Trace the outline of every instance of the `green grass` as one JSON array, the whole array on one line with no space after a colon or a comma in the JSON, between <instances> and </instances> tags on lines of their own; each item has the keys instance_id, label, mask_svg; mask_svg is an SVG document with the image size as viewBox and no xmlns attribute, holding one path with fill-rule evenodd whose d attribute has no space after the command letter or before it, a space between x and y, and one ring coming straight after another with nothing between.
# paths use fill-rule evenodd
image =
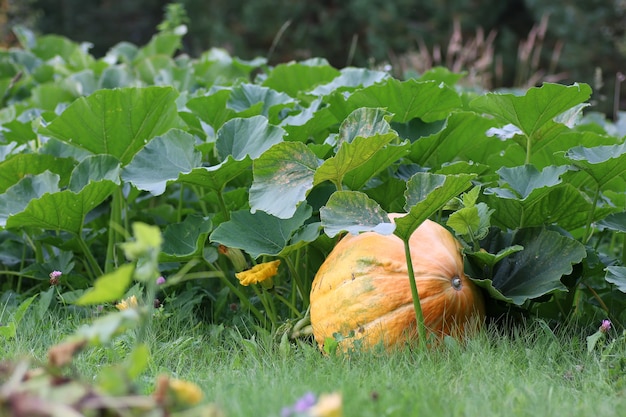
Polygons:
<instances>
[{"instance_id":1,"label":"green grass","mask_svg":"<svg viewBox=\"0 0 626 417\"><path fill-rule=\"evenodd\" d=\"M626 376L623 371L614 376L609 373L612 362L597 352L591 355L586 352L585 334L577 330L564 330L554 333L545 326L534 324L512 336L486 330L463 345L442 346L429 352L358 353L349 357L325 357L311 344L303 342L282 348L263 332L252 338L245 338L234 329L198 325L191 327L184 320L162 319L155 321L148 337L151 353L151 363L138 382L142 390L149 392L156 375L163 372L198 383L205 392L206 400L218 404L227 416L279 416L282 407L291 403L308 391L316 393L339 391L343 396L344 416L374 417L387 416L483 416L487 415L526 416L619 416L626 408ZM88 318L51 313L41 321L29 314L21 323L15 340L0 339L0 346L6 360L27 356L45 361L47 348L71 333ZM79 374L89 381L108 364L122 362L132 346L133 336L129 333L117 339L112 346L89 348L76 358L75 364ZM622 358L626 357L623 341L613 353Z\"/></svg>"}]
</instances>

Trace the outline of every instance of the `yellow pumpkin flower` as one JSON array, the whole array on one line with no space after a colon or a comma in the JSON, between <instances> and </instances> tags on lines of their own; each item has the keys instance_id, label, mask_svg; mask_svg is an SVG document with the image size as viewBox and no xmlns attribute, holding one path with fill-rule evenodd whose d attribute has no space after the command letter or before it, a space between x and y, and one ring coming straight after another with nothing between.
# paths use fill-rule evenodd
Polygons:
<instances>
[{"instance_id":1,"label":"yellow pumpkin flower","mask_svg":"<svg viewBox=\"0 0 626 417\"><path fill-rule=\"evenodd\" d=\"M202 400L203 396L202 390L195 384L191 382L177 379L169 379L169 386L171 390L174 394L176 398L179 403L191 406L198 404Z\"/></svg>"},{"instance_id":2,"label":"yellow pumpkin flower","mask_svg":"<svg viewBox=\"0 0 626 417\"><path fill-rule=\"evenodd\" d=\"M138 306L138 302L136 297L137 296L133 295L132 296L126 299L122 300L114 306L120 311L129 309L130 308L135 308Z\"/></svg>"},{"instance_id":3,"label":"yellow pumpkin flower","mask_svg":"<svg viewBox=\"0 0 626 417\"><path fill-rule=\"evenodd\" d=\"M280 264L280 260L274 260L274 261L258 264L248 270L234 274L239 281L241 285L247 286L252 284L261 283L271 286L272 283L271 278L278 274L278 267Z\"/></svg>"},{"instance_id":4,"label":"yellow pumpkin flower","mask_svg":"<svg viewBox=\"0 0 626 417\"><path fill-rule=\"evenodd\" d=\"M328 394L321 394L316 404L312 406L309 410L309 415L312 417L343 417L342 406L342 398L341 394L337 393L332 393Z\"/></svg>"}]
</instances>

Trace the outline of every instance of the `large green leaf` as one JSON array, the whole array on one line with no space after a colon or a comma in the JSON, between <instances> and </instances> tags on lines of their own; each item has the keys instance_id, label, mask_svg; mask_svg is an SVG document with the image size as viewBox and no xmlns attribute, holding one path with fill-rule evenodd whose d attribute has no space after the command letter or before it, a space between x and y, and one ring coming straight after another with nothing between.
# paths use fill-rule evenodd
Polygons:
<instances>
[{"instance_id":1,"label":"large green leaf","mask_svg":"<svg viewBox=\"0 0 626 417\"><path fill-rule=\"evenodd\" d=\"M241 160L248 156L254 160L273 145L282 141L286 132L282 128L269 124L268 120L263 116L254 116L249 118L237 118L230 120L223 125L218 132L216 143L216 149L219 156L223 161L229 154L236 160Z\"/></svg>"},{"instance_id":2,"label":"large green leaf","mask_svg":"<svg viewBox=\"0 0 626 417\"><path fill-rule=\"evenodd\" d=\"M566 287L561 283L561 277L572 272L572 265L581 262L586 256L586 251L583 245L575 240L564 236L556 232L541 228L520 229L513 233L504 234L493 240L485 249L491 253L497 252L504 247L510 247L523 246L523 250L511 254L494 265L492 277L481 276L481 271L474 271L472 278L482 279L491 278L494 287L515 304L520 305L529 299L533 299L557 291L565 291Z\"/></svg>"},{"instance_id":3,"label":"large green leaf","mask_svg":"<svg viewBox=\"0 0 626 417\"><path fill-rule=\"evenodd\" d=\"M81 233L85 217L89 212L101 203L118 188L117 184L108 180L104 180L96 182L90 182L77 193L67 190L44 194L38 198L31 200L23 211L9 217L6 223L6 228L37 227L49 230L62 230L77 234Z\"/></svg>"},{"instance_id":4,"label":"large green leaf","mask_svg":"<svg viewBox=\"0 0 626 417\"><path fill-rule=\"evenodd\" d=\"M18 154L0 163L0 193L2 193L28 175L37 175L47 170L48 171L58 174L60 179L61 184L66 183L69 179L69 175L74 167L75 161L69 158L59 158L51 155L41 154Z\"/></svg>"},{"instance_id":5,"label":"large green leaf","mask_svg":"<svg viewBox=\"0 0 626 417\"><path fill-rule=\"evenodd\" d=\"M195 137L181 130L173 129L160 136L156 137L137 153L129 164L123 168L122 177L125 181L129 182L139 189L147 191L154 195L159 195L164 192L168 181L176 180L180 174L185 174L200 166L202 157L201 153L195 149Z\"/></svg>"},{"instance_id":6,"label":"large green leaf","mask_svg":"<svg viewBox=\"0 0 626 417\"><path fill-rule=\"evenodd\" d=\"M589 99L592 89L586 84L576 84L569 86L558 84L546 83L539 87L530 88L523 96L516 96L512 94L490 93L480 96L471 101L470 105L473 110L495 116L506 123L510 123L523 131L528 137L532 136L545 124L567 110Z\"/></svg>"},{"instance_id":7,"label":"large green leaf","mask_svg":"<svg viewBox=\"0 0 626 417\"><path fill-rule=\"evenodd\" d=\"M410 150L410 142L407 140L397 145L393 144L388 144L379 150L366 161L362 164L344 175L343 180L344 184L351 190L359 190L366 186L367 182L381 172L389 168L392 164L408 154Z\"/></svg>"},{"instance_id":8,"label":"large green leaf","mask_svg":"<svg viewBox=\"0 0 626 417\"><path fill-rule=\"evenodd\" d=\"M606 275L605 277L606 281L616 286L617 289L626 294L626 267L622 266L608 266L606 269Z\"/></svg>"},{"instance_id":9,"label":"large green leaf","mask_svg":"<svg viewBox=\"0 0 626 417\"><path fill-rule=\"evenodd\" d=\"M247 156L240 160L235 160L230 154L223 162L217 165L209 167L201 167L195 168L188 173L183 173L178 177L177 181L202 186L217 191L221 191L227 183L242 174L248 171L252 163L251 159Z\"/></svg>"},{"instance_id":10,"label":"large green leaf","mask_svg":"<svg viewBox=\"0 0 626 417\"><path fill-rule=\"evenodd\" d=\"M626 180L626 148L626 142L616 145L597 146L589 148L581 146L574 147L565 153L565 157L574 165L582 170L593 179L598 186L602 188L612 180L618 177Z\"/></svg>"},{"instance_id":11,"label":"large green leaf","mask_svg":"<svg viewBox=\"0 0 626 417\"><path fill-rule=\"evenodd\" d=\"M326 96L336 91L353 90L358 87L369 87L369 86L383 81L391 77L386 72L360 68L348 67L340 70L341 74L328 83L321 85L310 91L310 94L318 96Z\"/></svg>"},{"instance_id":12,"label":"large green leaf","mask_svg":"<svg viewBox=\"0 0 626 417\"><path fill-rule=\"evenodd\" d=\"M280 110L295 102L295 100L288 95L269 88L253 84L243 84L233 89L229 99L226 104L228 108L231 108L237 112L242 112L257 104L261 104L260 114L273 121Z\"/></svg>"},{"instance_id":13,"label":"large green leaf","mask_svg":"<svg viewBox=\"0 0 626 417\"><path fill-rule=\"evenodd\" d=\"M320 213L321 223L327 236L333 237L344 231L356 234L361 232L372 231L387 235L393 233L395 226L390 220L386 212L375 201L371 199L364 193L356 191L337 191L331 195L326 205L320 209Z\"/></svg>"},{"instance_id":14,"label":"large green leaf","mask_svg":"<svg viewBox=\"0 0 626 417\"><path fill-rule=\"evenodd\" d=\"M296 97L303 92L305 92L320 84L326 84L340 75L340 72L326 63L322 65L312 65L305 63L293 63L282 64L278 65L268 74L267 78L263 81L263 85L278 91L287 93L292 97Z\"/></svg>"},{"instance_id":15,"label":"large green leaf","mask_svg":"<svg viewBox=\"0 0 626 417\"><path fill-rule=\"evenodd\" d=\"M282 142L275 145L254 161L253 168L254 180L249 192L251 211L261 210L280 218L290 218L295 213L297 205L304 201L307 194L313 186L314 174L320 163L316 155L304 144L300 142Z\"/></svg>"},{"instance_id":16,"label":"large green leaf","mask_svg":"<svg viewBox=\"0 0 626 417\"><path fill-rule=\"evenodd\" d=\"M324 161L315 173L314 183L318 184L329 179L339 187L346 173L362 165L368 161L381 149L399 136L391 128L388 121L391 115L383 110L376 108L362 108L356 110L349 115L340 127L339 136L339 149L336 155Z\"/></svg>"},{"instance_id":17,"label":"large green leaf","mask_svg":"<svg viewBox=\"0 0 626 417\"><path fill-rule=\"evenodd\" d=\"M177 126L179 122L175 100L178 94L172 87L148 87L144 88L127 88L108 90L99 90L90 96L77 99L59 116L46 127L40 129L40 133L50 136L97 154L109 154L114 156L125 165L148 141L172 128Z\"/></svg>"},{"instance_id":18,"label":"large green leaf","mask_svg":"<svg viewBox=\"0 0 626 417\"><path fill-rule=\"evenodd\" d=\"M75 168L72 172L69 185L70 190L77 193L92 181L95 182L103 180L108 180L116 184L120 184L120 177L121 169L119 161L113 156L105 154L89 156L83 159Z\"/></svg>"},{"instance_id":19,"label":"large green leaf","mask_svg":"<svg viewBox=\"0 0 626 417\"><path fill-rule=\"evenodd\" d=\"M501 168L497 171L501 178L511 189L505 188L490 188L489 191L497 195L501 198L515 198L523 200L528 198L532 192L538 189L553 187L561 183L561 175L569 169L565 166L550 166L546 167L540 172L532 165L524 165L510 168L505 167ZM511 193L512 188L515 193Z\"/></svg>"},{"instance_id":20,"label":"large green leaf","mask_svg":"<svg viewBox=\"0 0 626 417\"><path fill-rule=\"evenodd\" d=\"M26 177L14 185L8 188L0 197L0 225L5 226L9 217L23 211L31 201L35 201L45 194L59 192L59 178L56 174L46 171L40 174Z\"/></svg>"},{"instance_id":21,"label":"large green leaf","mask_svg":"<svg viewBox=\"0 0 626 417\"><path fill-rule=\"evenodd\" d=\"M360 108L353 111L340 125L337 143L338 147L345 142L351 143L358 137L370 137L379 134L395 133L391 128L389 122L394 115L381 108Z\"/></svg>"},{"instance_id":22,"label":"large green leaf","mask_svg":"<svg viewBox=\"0 0 626 417\"><path fill-rule=\"evenodd\" d=\"M236 111L226 106L226 104L230 98L231 90L227 89L222 89L205 96L196 97L191 99L186 103L186 107L190 109L195 114L203 121L213 128L214 130L218 130L225 122L236 117L237 116Z\"/></svg>"},{"instance_id":23,"label":"large green leaf","mask_svg":"<svg viewBox=\"0 0 626 417\"><path fill-rule=\"evenodd\" d=\"M406 242L411 235L419 226L422 223L442 207L451 199L469 188L471 184L472 174L445 175L426 173L416 173L411 177L407 183L405 211L409 214L400 218L395 219L396 228L394 233Z\"/></svg>"},{"instance_id":24,"label":"large green leaf","mask_svg":"<svg viewBox=\"0 0 626 417\"><path fill-rule=\"evenodd\" d=\"M486 188L484 192L488 206L495 210L493 216L493 224L510 229L556 224L568 230L572 230L585 225L589 220L589 214L593 212L592 222L599 219L619 209L592 204L580 189L569 184L560 184L560 177L565 171L566 167L546 167L541 173L529 166L524 167L504 168L499 171L516 189L515 191L505 188Z\"/></svg>"},{"instance_id":25,"label":"large green leaf","mask_svg":"<svg viewBox=\"0 0 626 417\"><path fill-rule=\"evenodd\" d=\"M160 261L181 261L186 260L194 256L201 254L207 237L212 228L212 222L208 219L196 214L188 215L182 222L168 225L163 232L163 242L160 255Z\"/></svg>"},{"instance_id":26,"label":"large green leaf","mask_svg":"<svg viewBox=\"0 0 626 417\"><path fill-rule=\"evenodd\" d=\"M411 160L421 165L436 168L452 161L459 160L487 163L489 157L504 150L509 145L495 137L484 134L494 125L494 121L470 112L451 113L442 130L431 135L420 138L413 143L410 156Z\"/></svg>"},{"instance_id":27,"label":"large green leaf","mask_svg":"<svg viewBox=\"0 0 626 417\"><path fill-rule=\"evenodd\" d=\"M341 93L335 93L329 97L330 108L333 113L340 120L356 109L363 107L384 108L395 115L392 119L396 122L405 123L415 118L419 118L427 122L445 119L452 111L461 107L461 100L455 90L443 84L433 81L420 81L413 79L402 81L390 78L385 81L356 91L346 98Z\"/></svg>"},{"instance_id":28,"label":"large green leaf","mask_svg":"<svg viewBox=\"0 0 626 417\"><path fill-rule=\"evenodd\" d=\"M301 203L291 219L281 219L261 211L251 213L247 210L232 212L230 220L219 225L210 236L211 241L220 243L228 247L232 247L241 249L248 253L251 257L256 258L261 255L270 255L275 256L279 254L287 247L296 243L292 238L310 217L312 211L310 206Z\"/></svg>"}]
</instances>

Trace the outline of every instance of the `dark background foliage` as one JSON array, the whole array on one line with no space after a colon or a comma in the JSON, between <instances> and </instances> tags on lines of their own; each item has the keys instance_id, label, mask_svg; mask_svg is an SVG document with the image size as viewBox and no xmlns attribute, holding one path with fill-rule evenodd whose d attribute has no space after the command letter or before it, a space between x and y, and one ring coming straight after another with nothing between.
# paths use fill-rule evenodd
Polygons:
<instances>
[{"instance_id":1,"label":"dark background foliage","mask_svg":"<svg viewBox=\"0 0 626 417\"><path fill-rule=\"evenodd\" d=\"M366 66L388 62L396 68L402 63L405 70L425 60L424 44L433 59L439 46L445 59L454 36L463 36L462 47L468 50L470 40L493 33L490 60L482 54L479 71L493 73L485 88L524 86L546 78L531 76L560 74L554 80L566 82L580 81L592 84L596 93L593 99L610 115L614 110L613 97L616 77L626 69L626 0L443 0L435 2L424 0L323 0L312 2L301 0L180 0L189 15L189 31L185 41L186 52L194 56L211 47L221 47L244 59L269 55L271 63L325 56L336 68L351 65ZM101 56L113 45L124 40L141 45L148 41L163 18L167 0L0 0L0 19L2 42L6 45L13 43L10 27L16 23L24 24L38 32L64 35L76 41L87 41L93 44L92 54ZM526 64L520 61L520 43L527 40L533 28L547 16L548 20L545 36L534 40L532 68L521 70ZM411 60L404 59L407 54L415 53ZM455 62L470 67L472 62Z\"/></svg>"}]
</instances>

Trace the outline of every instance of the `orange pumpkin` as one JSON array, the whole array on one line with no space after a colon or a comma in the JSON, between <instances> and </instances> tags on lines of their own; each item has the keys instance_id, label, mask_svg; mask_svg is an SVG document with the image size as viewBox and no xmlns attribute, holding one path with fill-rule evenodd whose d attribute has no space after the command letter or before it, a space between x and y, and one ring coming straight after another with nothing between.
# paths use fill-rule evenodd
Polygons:
<instances>
[{"instance_id":1,"label":"orange pumpkin","mask_svg":"<svg viewBox=\"0 0 626 417\"><path fill-rule=\"evenodd\" d=\"M358 235L347 235L336 245L318 271L313 282L310 297L310 316L314 336L321 349L326 338L331 337L336 333L346 336L352 335L340 342L340 349L344 350L358 340L367 348L381 343L388 349L415 338L417 334L415 314L408 274L403 240L394 235L383 235L373 232L366 232ZM447 230L436 222L426 220L410 237L410 249L417 288L426 327L430 334L460 337L484 320L484 304L481 292L463 273L463 258L459 241ZM402 214L389 214L392 220Z\"/></svg>"}]
</instances>

